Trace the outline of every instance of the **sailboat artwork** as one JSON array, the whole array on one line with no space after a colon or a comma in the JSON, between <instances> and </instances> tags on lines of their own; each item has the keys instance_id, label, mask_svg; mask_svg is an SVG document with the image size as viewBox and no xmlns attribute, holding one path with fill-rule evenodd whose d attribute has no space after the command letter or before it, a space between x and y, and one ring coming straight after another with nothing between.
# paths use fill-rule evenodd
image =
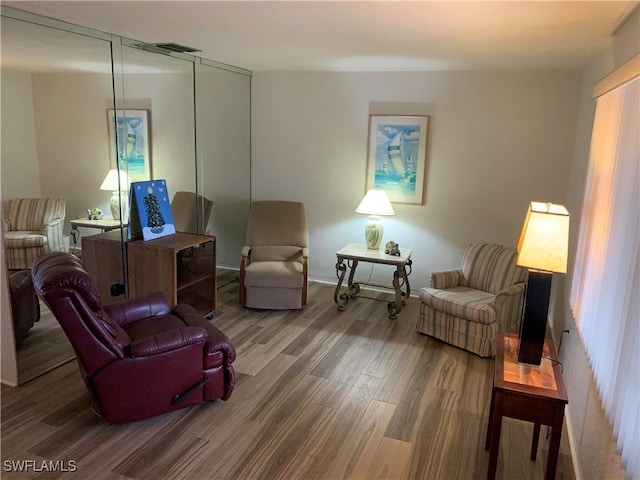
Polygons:
<instances>
[{"instance_id":1,"label":"sailboat artwork","mask_svg":"<svg viewBox=\"0 0 640 480\"><path fill-rule=\"evenodd\" d=\"M117 158L119 168L126 170L130 177L135 181L149 180L151 176L150 171L149 140L147 110L115 110L109 109L110 145L112 149L111 159ZM114 152L113 145L118 145Z\"/></svg>"},{"instance_id":2,"label":"sailboat artwork","mask_svg":"<svg viewBox=\"0 0 640 480\"><path fill-rule=\"evenodd\" d=\"M370 134L370 157L373 150L373 158L369 158L368 184L367 188L375 188L385 190L392 201L402 203L422 203L427 129L427 117L400 117L372 116ZM380 120L374 124L374 118ZM372 139L376 139L373 146Z\"/></svg>"}]
</instances>

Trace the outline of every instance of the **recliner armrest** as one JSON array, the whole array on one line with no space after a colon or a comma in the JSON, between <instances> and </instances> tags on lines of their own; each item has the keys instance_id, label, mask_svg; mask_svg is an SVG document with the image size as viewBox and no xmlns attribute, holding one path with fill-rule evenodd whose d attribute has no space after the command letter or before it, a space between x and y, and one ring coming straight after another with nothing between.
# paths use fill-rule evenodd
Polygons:
<instances>
[{"instance_id":1,"label":"recliner armrest","mask_svg":"<svg viewBox=\"0 0 640 480\"><path fill-rule=\"evenodd\" d=\"M437 272L432 272L430 281L431 283L431 288L442 289L454 288L461 285L463 276L462 269L458 268L458 269L449 270Z\"/></svg>"},{"instance_id":2,"label":"recliner armrest","mask_svg":"<svg viewBox=\"0 0 640 480\"><path fill-rule=\"evenodd\" d=\"M2 221L2 231L5 232L11 231L11 224L9 220L5 218L3 218Z\"/></svg>"},{"instance_id":3,"label":"recliner armrest","mask_svg":"<svg viewBox=\"0 0 640 480\"><path fill-rule=\"evenodd\" d=\"M137 341L129 345L128 349L131 357L144 357L159 354L176 350L183 347L195 344L200 344L204 345L207 335L206 331L202 328L198 327L184 327L186 328L168 330L152 336Z\"/></svg>"},{"instance_id":4,"label":"recliner armrest","mask_svg":"<svg viewBox=\"0 0 640 480\"><path fill-rule=\"evenodd\" d=\"M251 250L251 246L244 246L241 251L241 256L244 257L248 257Z\"/></svg>"},{"instance_id":5,"label":"recliner armrest","mask_svg":"<svg viewBox=\"0 0 640 480\"><path fill-rule=\"evenodd\" d=\"M309 255L309 251L308 247L303 247L302 250L302 254L303 258L308 259Z\"/></svg>"},{"instance_id":6,"label":"recliner armrest","mask_svg":"<svg viewBox=\"0 0 640 480\"><path fill-rule=\"evenodd\" d=\"M174 307L172 313L180 318L187 325L204 329L207 333L206 348L205 353L209 355L222 352L225 360L228 364L232 363L236 357L236 351L226 334L220 330L196 311L191 305L185 304L179 304Z\"/></svg>"},{"instance_id":7,"label":"recliner armrest","mask_svg":"<svg viewBox=\"0 0 640 480\"><path fill-rule=\"evenodd\" d=\"M234 347L226 335L218 329L214 327L213 329L209 329L207 339L207 344L209 345L207 353L222 352L224 356L225 363L228 365L234 362L236 358L236 352Z\"/></svg>"},{"instance_id":8,"label":"recliner armrest","mask_svg":"<svg viewBox=\"0 0 640 480\"><path fill-rule=\"evenodd\" d=\"M142 319L158 315L168 314L171 310L171 305L165 294L161 292L151 294L104 306L105 311L118 325L123 326Z\"/></svg>"}]
</instances>

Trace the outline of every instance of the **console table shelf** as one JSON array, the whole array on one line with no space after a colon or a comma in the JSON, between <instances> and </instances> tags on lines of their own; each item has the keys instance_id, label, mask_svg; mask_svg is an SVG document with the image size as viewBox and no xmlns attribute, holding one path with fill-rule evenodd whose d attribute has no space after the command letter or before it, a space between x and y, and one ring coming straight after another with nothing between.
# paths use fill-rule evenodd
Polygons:
<instances>
[{"instance_id":1,"label":"console table shelf","mask_svg":"<svg viewBox=\"0 0 640 480\"><path fill-rule=\"evenodd\" d=\"M167 295L172 303L185 303L190 304L205 316L213 313L216 309L216 264L215 237L203 235L180 233L147 241L139 240L127 242L129 296L134 297L160 290Z\"/></svg>"},{"instance_id":2,"label":"console table shelf","mask_svg":"<svg viewBox=\"0 0 640 480\"><path fill-rule=\"evenodd\" d=\"M216 237L178 232L172 235L148 241L138 240L125 242L127 265L127 291L129 299L159 291L164 292L173 304L184 303L191 305L203 315L208 316L214 313L217 307L216 246ZM85 256L84 264L87 270L97 282L104 304L111 303L118 300L110 295L111 284L118 283L124 284L122 261L122 246L119 233L108 232L82 239Z\"/></svg>"}]
</instances>

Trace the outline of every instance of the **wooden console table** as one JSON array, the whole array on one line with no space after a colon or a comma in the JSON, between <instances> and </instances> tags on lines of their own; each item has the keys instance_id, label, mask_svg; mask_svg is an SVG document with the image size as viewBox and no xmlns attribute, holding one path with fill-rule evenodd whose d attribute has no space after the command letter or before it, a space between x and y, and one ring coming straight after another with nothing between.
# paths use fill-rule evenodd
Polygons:
<instances>
[{"instance_id":1,"label":"wooden console table","mask_svg":"<svg viewBox=\"0 0 640 480\"><path fill-rule=\"evenodd\" d=\"M217 310L216 237L178 232L172 235L147 241L139 240L122 242L120 231L112 231L82 238L83 253L83 261L88 273L96 280L104 304L112 303L122 299L111 296L111 287L115 284L126 284L127 297L131 298L159 291L164 292L172 304L181 303L190 304L204 316L210 316ZM123 244L126 254L126 266L123 257Z\"/></svg>"},{"instance_id":2,"label":"wooden console table","mask_svg":"<svg viewBox=\"0 0 640 480\"><path fill-rule=\"evenodd\" d=\"M335 253L337 257L336 270L338 281L334 294L334 298L339 310L343 310L351 299L359 295L361 289L359 285L370 285L383 288L393 288L395 295L395 301L388 302L389 319L396 319L406 299L410 294L410 288L408 277L411 272L411 262L412 249L402 248L400 256L389 255L380 250L369 250L365 244L349 244ZM392 287L362 282L354 282L354 277L359 261L377 264L396 266L392 282ZM350 269L347 288L342 294L340 291L348 265ZM366 297L361 297L376 300L378 298Z\"/></svg>"},{"instance_id":3,"label":"wooden console table","mask_svg":"<svg viewBox=\"0 0 640 480\"><path fill-rule=\"evenodd\" d=\"M96 282L103 304L109 304L123 300L122 295L113 296L111 290L112 285L126 286L125 273L125 258L123 254L123 235L126 236L126 232L119 230L113 230L106 232L81 238L82 250L82 260L86 270Z\"/></svg>"},{"instance_id":4,"label":"wooden console table","mask_svg":"<svg viewBox=\"0 0 640 480\"><path fill-rule=\"evenodd\" d=\"M491 480L495 478L502 420L502 416L533 422L534 428L530 459L535 462L536 457L541 424L552 426L545 476L545 480L554 480L556 471L564 414L564 409L568 399L555 348L551 339L545 339L542 362L540 366L517 364L517 350L519 341L517 335L499 333L496 340L496 352L494 377L485 448L490 451L487 479Z\"/></svg>"},{"instance_id":5,"label":"wooden console table","mask_svg":"<svg viewBox=\"0 0 640 480\"><path fill-rule=\"evenodd\" d=\"M159 291L164 292L172 304L186 303L192 306L204 316L210 317L217 309L216 238L212 236L177 232L174 234L146 241L136 240L127 242L128 286L130 297L137 297Z\"/></svg>"}]
</instances>

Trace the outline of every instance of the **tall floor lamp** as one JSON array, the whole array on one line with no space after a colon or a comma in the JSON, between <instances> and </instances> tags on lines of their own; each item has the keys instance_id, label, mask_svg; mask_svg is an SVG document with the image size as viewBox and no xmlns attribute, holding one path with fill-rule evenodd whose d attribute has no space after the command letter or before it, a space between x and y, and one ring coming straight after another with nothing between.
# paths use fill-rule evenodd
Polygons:
<instances>
[{"instance_id":1,"label":"tall floor lamp","mask_svg":"<svg viewBox=\"0 0 640 480\"><path fill-rule=\"evenodd\" d=\"M520 328L520 339L518 353L518 362L533 365L540 365L541 361L546 331L548 311L553 273L566 273L568 244L569 220L569 213L564 206L550 203L530 202L518 244L517 266L529 268L525 293L525 303Z\"/></svg>"}]
</instances>

